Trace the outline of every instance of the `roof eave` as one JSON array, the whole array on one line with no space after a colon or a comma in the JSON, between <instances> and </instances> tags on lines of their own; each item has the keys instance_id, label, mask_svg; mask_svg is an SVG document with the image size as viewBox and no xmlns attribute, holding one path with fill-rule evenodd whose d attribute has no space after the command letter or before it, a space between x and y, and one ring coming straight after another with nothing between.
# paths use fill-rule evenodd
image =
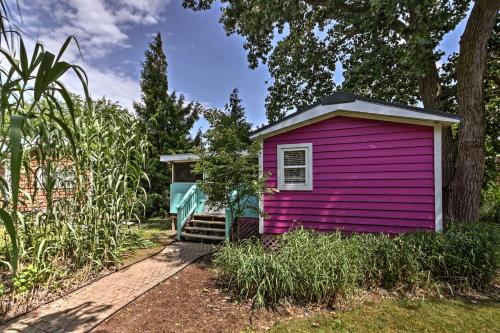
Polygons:
<instances>
[{"instance_id":1,"label":"roof eave","mask_svg":"<svg viewBox=\"0 0 500 333\"><path fill-rule=\"evenodd\" d=\"M190 162L195 161L198 159L197 155L196 155L192 153L187 153L183 154L178 154L160 155L160 162L171 163L175 163Z\"/></svg>"},{"instance_id":2,"label":"roof eave","mask_svg":"<svg viewBox=\"0 0 500 333\"><path fill-rule=\"evenodd\" d=\"M431 113L427 113L397 106L386 105L369 102L361 100L354 100L356 101L334 104L320 104L301 112L297 112L272 125L269 125L255 131L251 134L250 139L254 140L260 138L265 138L319 121L338 115L379 118L391 121L404 122L408 122L418 124L430 125L434 123L440 123L445 127L460 123L460 119L457 117L446 116L441 114Z\"/></svg>"}]
</instances>

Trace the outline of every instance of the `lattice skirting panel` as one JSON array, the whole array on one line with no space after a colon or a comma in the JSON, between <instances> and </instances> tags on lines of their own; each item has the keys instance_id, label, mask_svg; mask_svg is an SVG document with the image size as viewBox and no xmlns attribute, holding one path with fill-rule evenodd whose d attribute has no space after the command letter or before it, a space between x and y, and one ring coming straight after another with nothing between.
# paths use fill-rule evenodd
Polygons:
<instances>
[{"instance_id":1,"label":"lattice skirting panel","mask_svg":"<svg viewBox=\"0 0 500 333\"><path fill-rule=\"evenodd\" d=\"M251 218L243 217L238 219L236 223L236 228L233 228L233 239L237 241L248 239L252 237L259 237L258 226L259 226L259 222L258 218Z\"/></svg>"},{"instance_id":2,"label":"lattice skirting panel","mask_svg":"<svg viewBox=\"0 0 500 333\"><path fill-rule=\"evenodd\" d=\"M280 241L281 238L279 234L262 234L260 238L264 249L269 250L275 250L278 248Z\"/></svg>"},{"instance_id":3,"label":"lattice skirting panel","mask_svg":"<svg viewBox=\"0 0 500 333\"><path fill-rule=\"evenodd\" d=\"M259 220L256 218L248 218L244 217L239 219L233 226L232 231L232 241L240 241L254 237L258 239L262 242L263 247L267 250L274 250L278 248L281 237L281 235L277 234L264 234L260 235L258 231L259 224Z\"/></svg>"}]
</instances>

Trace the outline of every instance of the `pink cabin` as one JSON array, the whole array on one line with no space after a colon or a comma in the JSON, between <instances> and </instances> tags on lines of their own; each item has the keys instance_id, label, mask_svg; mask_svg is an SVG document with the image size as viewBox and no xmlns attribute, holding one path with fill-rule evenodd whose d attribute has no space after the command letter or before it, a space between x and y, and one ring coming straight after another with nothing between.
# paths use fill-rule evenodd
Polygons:
<instances>
[{"instance_id":1,"label":"pink cabin","mask_svg":"<svg viewBox=\"0 0 500 333\"><path fill-rule=\"evenodd\" d=\"M259 234L281 234L298 225L320 231L373 232L396 233L420 230L432 230L439 231L443 228L442 209L442 167L441 134L444 127L459 123L460 119L457 115L359 97L348 93L337 93L324 98L321 102L254 131L250 138L263 141L263 150L259 163L261 170L265 173L269 173L268 186L278 190L274 195L266 195L260 199L260 205L267 216L259 218Z\"/></svg>"}]
</instances>

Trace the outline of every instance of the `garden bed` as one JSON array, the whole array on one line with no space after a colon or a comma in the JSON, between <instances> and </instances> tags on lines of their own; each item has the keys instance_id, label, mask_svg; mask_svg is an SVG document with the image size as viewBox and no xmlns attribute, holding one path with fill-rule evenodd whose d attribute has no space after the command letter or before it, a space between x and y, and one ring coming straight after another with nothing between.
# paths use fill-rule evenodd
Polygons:
<instances>
[{"instance_id":1,"label":"garden bed","mask_svg":"<svg viewBox=\"0 0 500 333\"><path fill-rule=\"evenodd\" d=\"M499 327L496 319L500 314L500 287L489 290L488 294L472 295L468 298L454 299L428 298L424 295L405 295L379 290L363 294L347 303L337 304L336 308L304 307L286 305L265 309L256 309L248 302L237 302L217 285L215 271L208 257L199 260L168 280L160 284L119 311L96 328L94 333L185 332L260 332L264 331L279 332L366 332L382 331L389 332L405 331L420 332L422 328L429 327L429 332L460 331L497 332ZM394 311L394 317L384 311ZM441 320L441 316L448 319Z\"/></svg>"},{"instance_id":2,"label":"garden bed","mask_svg":"<svg viewBox=\"0 0 500 333\"><path fill-rule=\"evenodd\" d=\"M116 332L213 332L238 332L250 327L257 330L268 330L276 321L322 313L318 308L281 307L274 310L260 309L252 309L252 305L246 302L238 303L233 300L222 290L217 287L215 277L210 258L204 257L164 282L160 284L119 311L95 329L95 333Z\"/></svg>"},{"instance_id":3,"label":"garden bed","mask_svg":"<svg viewBox=\"0 0 500 333\"><path fill-rule=\"evenodd\" d=\"M143 246L135 244L131 246L125 246L121 251L121 260L116 265L102 270L97 273L91 271L87 269L82 269L68 274L60 280L51 283L49 287L44 286L36 288L28 292L17 294L18 295L7 294L0 298L0 322L7 320L32 310L48 302L52 301L118 270L122 269L130 265L150 257L156 254L160 251L168 244L174 241L174 232L169 229L165 224L159 223L143 223L145 224L131 226L130 231L140 242ZM2 272L2 277L7 278L7 272Z\"/></svg>"},{"instance_id":4,"label":"garden bed","mask_svg":"<svg viewBox=\"0 0 500 333\"><path fill-rule=\"evenodd\" d=\"M391 236L380 234L355 234L347 236L340 233L323 234L299 228L282 236L278 247L271 251L265 249L259 241L251 241L238 244L228 243L221 246L214 256L214 264L218 271L218 280L231 291L234 296L242 300L251 300L256 307L271 306L287 301L301 305L308 304L331 304L351 298L361 292L371 291L380 288L396 291L412 292L422 289L429 293L453 293L486 289L490 286L496 274L499 233L496 226L455 224L449 226L444 233L417 232Z\"/></svg>"}]
</instances>

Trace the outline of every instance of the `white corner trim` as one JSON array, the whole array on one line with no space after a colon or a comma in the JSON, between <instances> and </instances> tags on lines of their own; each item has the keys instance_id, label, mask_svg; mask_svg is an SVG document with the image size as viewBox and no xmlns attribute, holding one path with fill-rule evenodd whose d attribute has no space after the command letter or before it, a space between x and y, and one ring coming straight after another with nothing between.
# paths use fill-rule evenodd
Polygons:
<instances>
[{"instance_id":1,"label":"white corner trim","mask_svg":"<svg viewBox=\"0 0 500 333\"><path fill-rule=\"evenodd\" d=\"M311 191L313 188L313 147L312 143L298 143L294 144L285 144L277 145L277 174L278 190L283 191ZM304 185L298 184L285 184L284 179L284 161L283 157L286 150L298 150L301 149L305 151L306 167L306 182Z\"/></svg>"},{"instance_id":2,"label":"white corner trim","mask_svg":"<svg viewBox=\"0 0 500 333\"><path fill-rule=\"evenodd\" d=\"M264 208L264 193L261 193L259 199L259 224L258 228L259 234L263 234L264 232L264 218L262 214L263 214ZM262 141L258 159L259 169L259 177L261 177L264 175L263 168L263 143Z\"/></svg>"},{"instance_id":3,"label":"white corner trim","mask_svg":"<svg viewBox=\"0 0 500 333\"><path fill-rule=\"evenodd\" d=\"M417 112L410 109L356 100L355 102L327 105L318 105L308 110L298 113L292 117L267 128L252 135L251 140L260 137L265 138L319 121L338 115L344 115L357 117L409 123L427 125L432 125L436 122L446 125L450 125L461 122L460 120L430 113Z\"/></svg>"},{"instance_id":4,"label":"white corner trim","mask_svg":"<svg viewBox=\"0 0 500 333\"><path fill-rule=\"evenodd\" d=\"M435 231L440 232L443 230L442 193L442 131L441 124L435 124L434 127L434 175L435 209Z\"/></svg>"}]
</instances>

